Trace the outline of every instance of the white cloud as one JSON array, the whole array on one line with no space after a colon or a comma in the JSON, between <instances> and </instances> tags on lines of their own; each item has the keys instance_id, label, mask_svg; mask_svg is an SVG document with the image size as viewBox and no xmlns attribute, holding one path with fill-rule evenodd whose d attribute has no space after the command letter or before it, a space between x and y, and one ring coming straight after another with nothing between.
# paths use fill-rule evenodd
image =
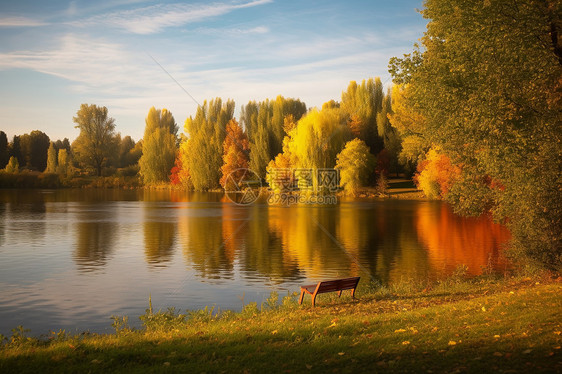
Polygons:
<instances>
[{"instance_id":1,"label":"white cloud","mask_svg":"<svg viewBox=\"0 0 562 374\"><path fill-rule=\"evenodd\" d=\"M273 0L256 0L243 3L233 2L229 3L193 4L159 4L130 10L126 10L95 16L82 20L71 23L72 25L82 27L82 26L103 25L116 28L124 29L129 32L142 35L158 33L169 27L176 27L204 20L210 18L226 14L238 9L242 9L265 4Z\"/></svg>"},{"instance_id":2,"label":"white cloud","mask_svg":"<svg viewBox=\"0 0 562 374\"><path fill-rule=\"evenodd\" d=\"M10 17L0 17L0 27L35 27L48 25L48 23L40 20L26 17L16 16Z\"/></svg>"},{"instance_id":3,"label":"white cloud","mask_svg":"<svg viewBox=\"0 0 562 374\"><path fill-rule=\"evenodd\" d=\"M199 28L195 31L202 34L217 36L233 36L238 35L261 34L265 34L269 33L270 29L265 26L256 26L258 27L246 28L247 29L241 28L228 28L224 29L220 28Z\"/></svg>"}]
</instances>

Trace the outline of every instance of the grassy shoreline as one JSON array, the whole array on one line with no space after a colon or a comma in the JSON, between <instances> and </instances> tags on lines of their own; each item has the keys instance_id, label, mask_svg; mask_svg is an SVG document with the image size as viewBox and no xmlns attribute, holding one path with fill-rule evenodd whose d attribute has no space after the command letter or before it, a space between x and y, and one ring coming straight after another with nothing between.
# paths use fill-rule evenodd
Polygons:
<instances>
[{"instance_id":1,"label":"grassy shoreline","mask_svg":"<svg viewBox=\"0 0 562 374\"><path fill-rule=\"evenodd\" d=\"M158 312L148 310L144 317L144 329L128 329L125 318L114 318L115 334L86 334L70 336L60 332L45 340L32 339L16 333L0 350L0 372L175 372L179 371L217 373L254 372L455 372L553 372L562 370L562 322L559 317L562 306L562 279L550 276L494 279L490 277L479 277L468 280L452 278L445 281L422 285L408 282L389 287L370 287L365 284L358 291L358 301L343 295L341 299L328 295L320 295L315 309L311 307L308 297L302 307L297 304L293 295L278 301L274 295L260 308L251 302L240 313L226 312L216 315L207 310L191 311L184 315L174 311Z\"/></svg>"}]
</instances>

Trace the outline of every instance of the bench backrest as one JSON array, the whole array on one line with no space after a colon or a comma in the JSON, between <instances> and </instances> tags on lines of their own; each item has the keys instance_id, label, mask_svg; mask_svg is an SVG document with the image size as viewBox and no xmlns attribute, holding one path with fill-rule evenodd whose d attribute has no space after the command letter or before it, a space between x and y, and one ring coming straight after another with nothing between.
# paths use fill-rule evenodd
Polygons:
<instances>
[{"instance_id":1,"label":"bench backrest","mask_svg":"<svg viewBox=\"0 0 562 374\"><path fill-rule=\"evenodd\" d=\"M359 281L360 277L352 277L354 278L349 278L333 280L325 281L320 282L317 288L317 293L321 293L352 289L356 288Z\"/></svg>"}]
</instances>

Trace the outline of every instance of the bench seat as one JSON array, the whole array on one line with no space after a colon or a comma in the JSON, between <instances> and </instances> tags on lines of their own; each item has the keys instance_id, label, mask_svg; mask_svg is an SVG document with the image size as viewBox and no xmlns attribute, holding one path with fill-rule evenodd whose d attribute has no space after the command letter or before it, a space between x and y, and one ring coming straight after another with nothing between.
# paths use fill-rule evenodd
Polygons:
<instances>
[{"instance_id":1,"label":"bench seat","mask_svg":"<svg viewBox=\"0 0 562 374\"><path fill-rule=\"evenodd\" d=\"M322 281L316 284L310 285L301 286L301 293L299 301L301 305L304 298L305 293L312 295L312 306L315 306L315 300L317 295L321 293L334 292L338 292L338 296L340 297L343 290L351 290L351 295L353 299L360 277L350 277L352 278L334 279L335 280Z\"/></svg>"}]
</instances>

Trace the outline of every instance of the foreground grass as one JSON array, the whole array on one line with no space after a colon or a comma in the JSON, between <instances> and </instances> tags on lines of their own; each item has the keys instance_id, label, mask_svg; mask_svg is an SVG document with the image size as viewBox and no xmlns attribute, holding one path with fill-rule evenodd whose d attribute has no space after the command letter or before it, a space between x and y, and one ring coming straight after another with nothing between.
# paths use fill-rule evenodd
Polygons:
<instances>
[{"instance_id":1,"label":"foreground grass","mask_svg":"<svg viewBox=\"0 0 562 374\"><path fill-rule=\"evenodd\" d=\"M255 304L250 304L240 313L223 313L218 316L207 310L192 312L183 315L173 312L147 312L144 318L146 328L139 330L130 330L122 318L114 320L115 334L108 335L86 334L70 337L60 333L47 340L33 340L16 333L0 350L0 372L195 372L219 373L242 372L256 373L269 372L473 372L562 372L562 320L562 283L560 278L513 278L500 280L480 279L459 282L453 281L417 287L406 282L394 288L362 289L357 300L320 295L315 309L309 305L297 306L294 297L285 297L280 304L276 303L275 295L259 310Z\"/></svg>"}]
</instances>

